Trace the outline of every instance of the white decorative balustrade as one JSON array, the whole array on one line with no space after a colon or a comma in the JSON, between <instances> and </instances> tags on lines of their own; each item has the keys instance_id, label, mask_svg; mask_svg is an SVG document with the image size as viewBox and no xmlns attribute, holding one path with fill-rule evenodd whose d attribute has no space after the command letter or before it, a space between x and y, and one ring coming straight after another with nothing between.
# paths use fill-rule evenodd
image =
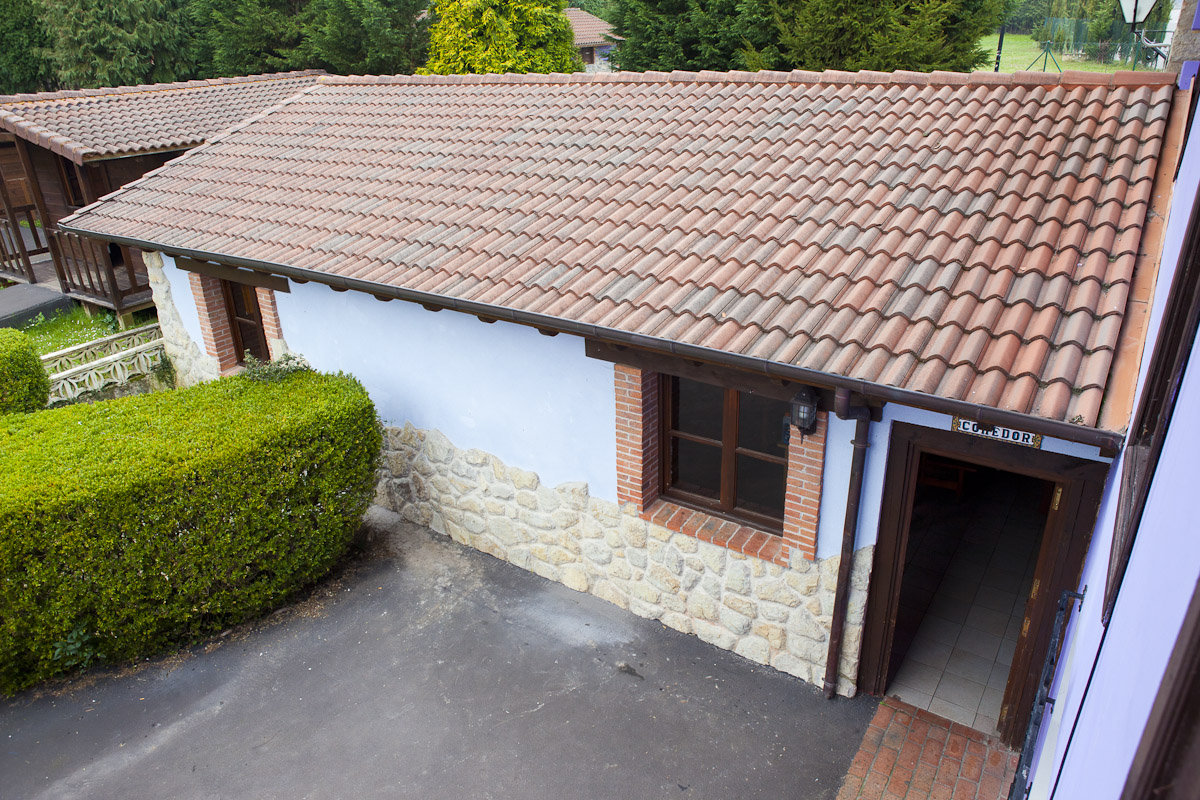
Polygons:
<instances>
[{"instance_id":1,"label":"white decorative balustrade","mask_svg":"<svg viewBox=\"0 0 1200 800\"><path fill-rule=\"evenodd\" d=\"M80 365L86 364L133 347L162 338L159 323L153 323L148 325L123 331L42 356L42 363L47 372L52 375Z\"/></svg>"},{"instance_id":2,"label":"white decorative balustrade","mask_svg":"<svg viewBox=\"0 0 1200 800\"><path fill-rule=\"evenodd\" d=\"M151 373L165 352L158 324L154 324L116 334L43 356L43 364L50 374L51 388L49 402L54 404L73 400L84 394L98 391Z\"/></svg>"}]
</instances>

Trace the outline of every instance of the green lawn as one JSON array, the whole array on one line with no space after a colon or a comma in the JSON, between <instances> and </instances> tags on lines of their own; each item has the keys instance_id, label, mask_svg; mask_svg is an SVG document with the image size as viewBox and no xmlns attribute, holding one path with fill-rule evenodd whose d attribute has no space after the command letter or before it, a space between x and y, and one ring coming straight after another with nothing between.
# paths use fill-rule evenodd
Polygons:
<instances>
[{"instance_id":1,"label":"green lawn","mask_svg":"<svg viewBox=\"0 0 1200 800\"><path fill-rule=\"evenodd\" d=\"M1001 59L1000 72L1011 72L1032 69L1036 71L1043 71L1043 58L1039 43L1033 41L1028 34L1006 34ZM1112 72L1130 69L1129 62L1116 62L1102 63L1086 60L1073 56L1055 54L1059 64L1063 70L1078 70L1100 72ZM992 55L984 69L992 69L999 38L998 33L980 39L980 45ZM1053 61L1046 60L1045 71L1056 71Z\"/></svg>"},{"instance_id":2,"label":"green lawn","mask_svg":"<svg viewBox=\"0 0 1200 800\"><path fill-rule=\"evenodd\" d=\"M82 308L78 307L73 310L59 313L50 318L28 324L22 329L30 336L36 349L43 355L109 335L117 331L115 318L111 314L103 313L89 317Z\"/></svg>"}]
</instances>

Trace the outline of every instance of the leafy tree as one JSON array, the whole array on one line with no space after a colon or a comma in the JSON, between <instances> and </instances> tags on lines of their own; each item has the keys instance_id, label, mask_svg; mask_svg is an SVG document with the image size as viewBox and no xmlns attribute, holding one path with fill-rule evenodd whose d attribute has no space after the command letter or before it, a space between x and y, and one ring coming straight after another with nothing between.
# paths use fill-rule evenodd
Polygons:
<instances>
[{"instance_id":1,"label":"leafy tree","mask_svg":"<svg viewBox=\"0 0 1200 800\"><path fill-rule=\"evenodd\" d=\"M1004 12L1004 0L771 0L779 30L781 61L787 67L816 70L831 69L857 70L864 69L888 71L903 69L921 71L943 70L968 71L985 63L991 54L979 47L979 39L997 26Z\"/></svg>"},{"instance_id":2,"label":"leafy tree","mask_svg":"<svg viewBox=\"0 0 1200 800\"><path fill-rule=\"evenodd\" d=\"M44 7L43 19L50 43L50 51L57 81L68 87L94 87L169 81L190 77L192 70L189 48L190 28L184 0L42 0Z\"/></svg>"},{"instance_id":3,"label":"leafy tree","mask_svg":"<svg viewBox=\"0 0 1200 800\"><path fill-rule=\"evenodd\" d=\"M611 0L609 21L614 25L614 33L624 38L618 45L612 59L622 69L638 71L653 70L708 70L754 69L772 66L780 59L777 46L778 34L768 0Z\"/></svg>"},{"instance_id":4,"label":"leafy tree","mask_svg":"<svg viewBox=\"0 0 1200 800\"><path fill-rule=\"evenodd\" d=\"M1020 33L1029 33L1035 26L1043 24L1050 13L1050 0L1010 0L1009 7L1004 24L1009 32Z\"/></svg>"},{"instance_id":5,"label":"leafy tree","mask_svg":"<svg viewBox=\"0 0 1200 800\"><path fill-rule=\"evenodd\" d=\"M53 67L46 55L49 38L38 15L39 7L34 5L34 0L0 0L0 94L37 91L52 83Z\"/></svg>"},{"instance_id":6,"label":"leafy tree","mask_svg":"<svg viewBox=\"0 0 1200 800\"><path fill-rule=\"evenodd\" d=\"M435 5L436 18L430 33L429 61L421 72L429 74L564 72L580 71L582 66L573 45L572 29L564 14L565 0L443 0Z\"/></svg>"},{"instance_id":7,"label":"leafy tree","mask_svg":"<svg viewBox=\"0 0 1200 800\"><path fill-rule=\"evenodd\" d=\"M300 47L303 41L303 14L307 9L309 0L192 0L189 6L189 15L198 33L193 45L198 71L205 77L242 75L301 68Z\"/></svg>"},{"instance_id":8,"label":"leafy tree","mask_svg":"<svg viewBox=\"0 0 1200 800\"><path fill-rule=\"evenodd\" d=\"M426 0L314 0L309 7L304 26L304 39L297 58L307 67L318 67L342 74L411 74L424 63L429 37L429 20L422 14Z\"/></svg>"},{"instance_id":9,"label":"leafy tree","mask_svg":"<svg viewBox=\"0 0 1200 800\"><path fill-rule=\"evenodd\" d=\"M581 9L599 18L609 21L612 13L612 0L569 0L568 6Z\"/></svg>"}]
</instances>

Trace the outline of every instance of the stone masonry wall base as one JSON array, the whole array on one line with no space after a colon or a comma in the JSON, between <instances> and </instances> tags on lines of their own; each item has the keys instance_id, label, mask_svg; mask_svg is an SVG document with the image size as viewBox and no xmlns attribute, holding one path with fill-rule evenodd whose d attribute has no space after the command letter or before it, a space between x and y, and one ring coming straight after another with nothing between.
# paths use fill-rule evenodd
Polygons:
<instances>
[{"instance_id":1,"label":"stone masonry wall base","mask_svg":"<svg viewBox=\"0 0 1200 800\"><path fill-rule=\"evenodd\" d=\"M554 488L543 485L536 474L507 465L482 450L459 450L441 432L408 426L387 428L376 503L465 544L582 592L588 592L618 606L819 686L824 676L839 557L811 561L795 555L787 567L749 557L640 519L634 508L590 496L587 483L566 483ZM837 691L845 697L854 694L873 547L856 551Z\"/></svg>"}]
</instances>

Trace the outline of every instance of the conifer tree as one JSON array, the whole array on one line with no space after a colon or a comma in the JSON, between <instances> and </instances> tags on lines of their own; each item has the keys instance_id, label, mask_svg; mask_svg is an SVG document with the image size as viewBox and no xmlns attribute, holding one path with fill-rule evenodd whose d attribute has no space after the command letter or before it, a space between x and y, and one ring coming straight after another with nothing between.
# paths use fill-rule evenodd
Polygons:
<instances>
[{"instance_id":1,"label":"conifer tree","mask_svg":"<svg viewBox=\"0 0 1200 800\"><path fill-rule=\"evenodd\" d=\"M189 49L190 27L185 8L186 0L42 0L44 7L43 19L50 44L49 48L57 82L71 88L111 86L171 81L190 77L192 69Z\"/></svg>"},{"instance_id":2,"label":"conifer tree","mask_svg":"<svg viewBox=\"0 0 1200 800\"><path fill-rule=\"evenodd\" d=\"M338 74L411 74L424 63L429 37L429 20L421 13L425 8L426 0L313 0L307 11L302 44L297 59L308 67L321 67Z\"/></svg>"},{"instance_id":3,"label":"conifer tree","mask_svg":"<svg viewBox=\"0 0 1200 800\"><path fill-rule=\"evenodd\" d=\"M753 69L772 66L779 59L776 44L778 37L768 0L613 0L609 7L614 32L622 38L612 59L621 69L637 71L656 70L709 70Z\"/></svg>"},{"instance_id":4,"label":"conifer tree","mask_svg":"<svg viewBox=\"0 0 1200 800\"><path fill-rule=\"evenodd\" d=\"M50 41L39 15L40 7L31 0L0 0L0 94L37 91L46 88L53 83L53 65L49 62L46 49Z\"/></svg>"},{"instance_id":5,"label":"conifer tree","mask_svg":"<svg viewBox=\"0 0 1200 800\"><path fill-rule=\"evenodd\" d=\"M302 62L298 55L303 38L303 14L308 6L308 0L191 0L188 10L198 35L193 45L199 73L204 77L245 75L302 68Z\"/></svg>"},{"instance_id":6,"label":"conifer tree","mask_svg":"<svg viewBox=\"0 0 1200 800\"><path fill-rule=\"evenodd\" d=\"M979 47L979 39L997 27L1005 10L1004 0L771 0L778 24L782 65L791 68L818 70L828 69L861 70L969 71L987 62L991 54Z\"/></svg>"}]
</instances>

